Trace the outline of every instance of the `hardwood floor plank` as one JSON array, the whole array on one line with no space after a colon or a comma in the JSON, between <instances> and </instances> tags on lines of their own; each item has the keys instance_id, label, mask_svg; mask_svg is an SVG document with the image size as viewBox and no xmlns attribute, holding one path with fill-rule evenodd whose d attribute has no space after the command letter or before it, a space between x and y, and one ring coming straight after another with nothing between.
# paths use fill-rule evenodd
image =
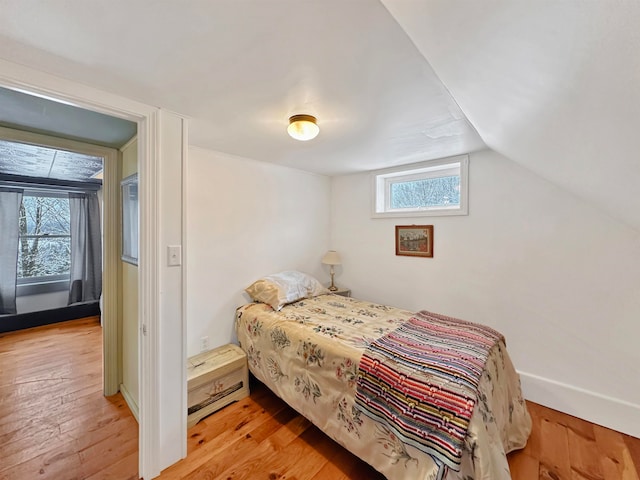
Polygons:
<instances>
[{"instance_id":1,"label":"hardwood floor plank","mask_svg":"<svg viewBox=\"0 0 640 480\"><path fill-rule=\"evenodd\" d=\"M600 461L598 455L598 448L593 431L593 427L590 424L587 432L589 435L584 435L585 431L581 432L567 427L567 432L570 460L570 466L574 476L578 474L584 478L591 480L606 480L603 475Z\"/></svg>"},{"instance_id":2,"label":"hardwood floor plank","mask_svg":"<svg viewBox=\"0 0 640 480\"><path fill-rule=\"evenodd\" d=\"M280 451L286 449L291 442L293 441L312 425L305 417L298 415L284 425L266 440L276 451Z\"/></svg>"},{"instance_id":3,"label":"hardwood floor plank","mask_svg":"<svg viewBox=\"0 0 640 480\"><path fill-rule=\"evenodd\" d=\"M541 437L545 439L541 443L540 456L541 472L546 471L552 479L554 474L558 479L562 480L571 478L571 471L567 432L567 428L563 425L551 421L544 417L540 423L540 431Z\"/></svg>"},{"instance_id":4,"label":"hardwood floor plank","mask_svg":"<svg viewBox=\"0 0 640 480\"><path fill-rule=\"evenodd\" d=\"M311 424L304 417L298 416L280 428L272 435L258 445L249 455L238 462L227 462L227 469L216 477L220 479L248 480L268 475L264 478L281 478L279 470L289 462L301 459L301 454L289 449L290 444L296 440ZM307 451L305 455L311 453ZM282 453L286 450L286 454Z\"/></svg>"},{"instance_id":5,"label":"hardwood floor plank","mask_svg":"<svg viewBox=\"0 0 640 480\"><path fill-rule=\"evenodd\" d=\"M202 424L207 427L204 431L200 426L197 437L197 442L191 442L191 449L189 453L193 452L192 458L183 459L162 472L168 474L167 478L183 478L199 468L210 458L215 458L224 454L225 450L251 433L253 429L257 428L272 417L271 411L281 400L274 395L256 395L257 402L251 396L231 405L235 408L225 408L206 418L191 428L195 428ZM189 439L192 430L188 432Z\"/></svg>"},{"instance_id":6,"label":"hardwood floor plank","mask_svg":"<svg viewBox=\"0 0 640 480\"><path fill-rule=\"evenodd\" d=\"M15 465L28 462L43 455L47 455L62 445L72 444L75 440L71 435L60 435L55 427L39 432L39 435L29 438L21 437L19 441L6 444L2 447L3 465ZM3 467L0 467L1 472Z\"/></svg>"},{"instance_id":7,"label":"hardwood floor plank","mask_svg":"<svg viewBox=\"0 0 640 480\"><path fill-rule=\"evenodd\" d=\"M274 478L295 478L299 480L309 480L318 473L323 466L327 463L327 460L315 447L312 452L307 449L308 445L300 436L290 443L286 450L287 454L282 454L272 455L269 460L263 464L263 468L267 469ZM303 434L309 437L309 432L316 433L313 429L309 429ZM326 440L329 440L321 432L317 432ZM319 440L312 435L312 441Z\"/></svg>"},{"instance_id":8,"label":"hardwood floor plank","mask_svg":"<svg viewBox=\"0 0 640 480\"><path fill-rule=\"evenodd\" d=\"M605 478L619 478L625 480L639 480L637 465L634 464L625 439L626 435L617 432L598 425L594 425L594 433L598 447L600 464ZM635 444L640 445L640 440L636 439Z\"/></svg>"},{"instance_id":9,"label":"hardwood floor plank","mask_svg":"<svg viewBox=\"0 0 640 480\"><path fill-rule=\"evenodd\" d=\"M251 458L255 453L259 447L258 443L254 441L251 437L247 436L232 444L228 450L225 450L223 458L213 458L188 474L184 479L195 480L220 478L224 477L224 473L229 467L228 462L226 458L230 457L239 459L244 458Z\"/></svg>"},{"instance_id":10,"label":"hardwood floor plank","mask_svg":"<svg viewBox=\"0 0 640 480\"><path fill-rule=\"evenodd\" d=\"M228 459L222 462L219 467L218 473L215 477L211 477L212 480L216 479L225 480L249 480L262 477L272 479L278 478L277 474L270 471L265 465L272 458L280 456L274 451L272 446L267 442L263 442L250 451L246 457L237 457L235 462L229 462Z\"/></svg>"},{"instance_id":11,"label":"hardwood floor plank","mask_svg":"<svg viewBox=\"0 0 640 480\"><path fill-rule=\"evenodd\" d=\"M102 428L91 431L78 430L73 433L75 434L79 452L86 456L85 452L92 448L101 448L106 446L108 451L109 445L104 442L124 441L134 437L137 441L137 421L131 416L127 416L119 419L118 421L108 424Z\"/></svg>"},{"instance_id":12,"label":"hardwood floor plank","mask_svg":"<svg viewBox=\"0 0 640 480\"><path fill-rule=\"evenodd\" d=\"M312 477L312 480L382 480L386 478L370 466L359 459L345 449L340 447L336 444L338 447L329 460L317 474Z\"/></svg>"},{"instance_id":13,"label":"hardwood floor plank","mask_svg":"<svg viewBox=\"0 0 640 480\"><path fill-rule=\"evenodd\" d=\"M250 433L252 437L256 442L260 443L276 432L281 426L286 424L295 418L299 414L292 409L283 404L281 408L259 427L251 431Z\"/></svg>"},{"instance_id":14,"label":"hardwood floor plank","mask_svg":"<svg viewBox=\"0 0 640 480\"><path fill-rule=\"evenodd\" d=\"M337 476L345 475L348 478L353 479L360 478L370 480L384 480L385 476L378 472L372 467L361 460L325 435L316 427L312 426L302 437L306 442L316 445L319 452L327 461L320 471L311 478L318 480L323 478L326 480L332 480L336 477L329 474L330 471L339 472ZM323 442L313 442L313 436L321 434Z\"/></svg>"},{"instance_id":15,"label":"hardwood floor plank","mask_svg":"<svg viewBox=\"0 0 640 480\"><path fill-rule=\"evenodd\" d=\"M110 403L106 406L102 395L102 388L94 389L93 394L85 394L77 400L70 400L65 402L64 398L58 399L54 405L41 405L37 402L33 405L28 406L23 402L20 409L13 409L3 417L0 417L0 436L10 432L19 430L24 426L39 418L39 412L46 410L48 415L46 420L54 418L61 424L76 417L79 412L87 411L101 414L114 410ZM124 403L122 396L119 396L120 401Z\"/></svg>"},{"instance_id":16,"label":"hardwood floor plank","mask_svg":"<svg viewBox=\"0 0 640 480\"><path fill-rule=\"evenodd\" d=\"M537 452L540 452L542 446L543 440L541 437L541 423L545 409L540 405L527 401L526 404L532 420L532 428L531 433L527 441L525 450Z\"/></svg>"},{"instance_id":17,"label":"hardwood floor plank","mask_svg":"<svg viewBox=\"0 0 640 480\"><path fill-rule=\"evenodd\" d=\"M69 480L80 479L81 464L77 449L74 441L57 443L53 448L45 453L40 454L20 463L12 464L8 467L0 471L0 479L5 480L34 479L58 480L62 478Z\"/></svg>"},{"instance_id":18,"label":"hardwood floor plank","mask_svg":"<svg viewBox=\"0 0 640 480\"><path fill-rule=\"evenodd\" d=\"M124 418L135 421L124 399L121 395L115 395L111 397L106 397L100 396L98 401L90 403L90 407L76 412L75 415L67 415L61 416L59 426L62 433L75 431L90 432L102 429L112 423Z\"/></svg>"},{"instance_id":19,"label":"hardwood floor plank","mask_svg":"<svg viewBox=\"0 0 640 480\"><path fill-rule=\"evenodd\" d=\"M15 404L25 397L31 398L30 407L39 409L56 404L61 397L72 395L80 391L89 386L99 390L102 384L102 379L91 376L83 376L82 378L70 379L59 379L55 381L47 382L42 382L36 387L26 387L22 385L16 385L11 393L4 396L1 401L4 404Z\"/></svg>"},{"instance_id":20,"label":"hardwood floor plank","mask_svg":"<svg viewBox=\"0 0 640 480\"><path fill-rule=\"evenodd\" d=\"M640 476L640 439L626 435L622 434L623 439L626 447L629 453L630 458L634 465L638 476Z\"/></svg>"},{"instance_id":21,"label":"hardwood floor plank","mask_svg":"<svg viewBox=\"0 0 640 480\"><path fill-rule=\"evenodd\" d=\"M509 463L512 479L513 480L519 480L538 479L540 468L539 460L528 454L522 450L521 451L513 452L509 455Z\"/></svg>"},{"instance_id":22,"label":"hardwood floor plank","mask_svg":"<svg viewBox=\"0 0 640 480\"><path fill-rule=\"evenodd\" d=\"M138 455L138 426L120 394L107 398L102 395L102 334L99 322L94 318L73 321L0 335L0 448L0 480L42 479L63 480L94 478L137 479Z\"/></svg>"},{"instance_id":23,"label":"hardwood floor plank","mask_svg":"<svg viewBox=\"0 0 640 480\"><path fill-rule=\"evenodd\" d=\"M114 463L138 451L138 441L137 432L132 429L120 429L116 433L84 449L79 449L78 454L80 458L82 477L84 478L89 476L96 472L100 472L104 470Z\"/></svg>"},{"instance_id":24,"label":"hardwood floor plank","mask_svg":"<svg viewBox=\"0 0 640 480\"><path fill-rule=\"evenodd\" d=\"M136 451L122 459L91 475L86 477L85 480L138 480L138 476L136 472L138 471L138 453L136 448Z\"/></svg>"}]
</instances>

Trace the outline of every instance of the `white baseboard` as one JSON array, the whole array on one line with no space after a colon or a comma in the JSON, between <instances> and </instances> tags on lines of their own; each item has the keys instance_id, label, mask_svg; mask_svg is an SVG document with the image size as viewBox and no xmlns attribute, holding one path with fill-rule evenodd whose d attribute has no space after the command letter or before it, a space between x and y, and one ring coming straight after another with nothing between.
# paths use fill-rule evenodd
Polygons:
<instances>
[{"instance_id":1,"label":"white baseboard","mask_svg":"<svg viewBox=\"0 0 640 480\"><path fill-rule=\"evenodd\" d=\"M138 405L131 394L123 384L120 385L120 390L129 408L137 422L139 423L139 414Z\"/></svg>"},{"instance_id":2,"label":"white baseboard","mask_svg":"<svg viewBox=\"0 0 640 480\"><path fill-rule=\"evenodd\" d=\"M632 436L640 438L640 405L603 395L553 380L524 372L519 372L523 394L526 399L539 404L588 421Z\"/></svg>"}]
</instances>

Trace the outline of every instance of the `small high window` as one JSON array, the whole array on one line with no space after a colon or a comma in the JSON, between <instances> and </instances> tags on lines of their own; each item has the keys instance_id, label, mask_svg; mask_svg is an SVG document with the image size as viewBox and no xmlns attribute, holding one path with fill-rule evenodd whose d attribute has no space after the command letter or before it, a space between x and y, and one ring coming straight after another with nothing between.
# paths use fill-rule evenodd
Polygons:
<instances>
[{"instance_id":1,"label":"small high window","mask_svg":"<svg viewBox=\"0 0 640 480\"><path fill-rule=\"evenodd\" d=\"M375 172L373 176L373 188L374 194L373 217L407 216L450 215L466 215L468 211L468 155L455 157L432 161Z\"/></svg>"}]
</instances>

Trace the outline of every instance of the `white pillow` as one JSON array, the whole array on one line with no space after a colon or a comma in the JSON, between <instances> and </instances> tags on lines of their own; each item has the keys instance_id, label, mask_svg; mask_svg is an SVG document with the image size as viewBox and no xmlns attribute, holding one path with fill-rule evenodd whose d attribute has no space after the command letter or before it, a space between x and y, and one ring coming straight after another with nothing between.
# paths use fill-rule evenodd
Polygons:
<instances>
[{"instance_id":1,"label":"white pillow","mask_svg":"<svg viewBox=\"0 0 640 480\"><path fill-rule=\"evenodd\" d=\"M302 299L330 293L328 289L321 284L318 280L311 276L298 271L284 271L279 273L265 276L250 285L245 290L254 301L269 304L274 310L278 311L285 305L296 301Z\"/></svg>"}]
</instances>

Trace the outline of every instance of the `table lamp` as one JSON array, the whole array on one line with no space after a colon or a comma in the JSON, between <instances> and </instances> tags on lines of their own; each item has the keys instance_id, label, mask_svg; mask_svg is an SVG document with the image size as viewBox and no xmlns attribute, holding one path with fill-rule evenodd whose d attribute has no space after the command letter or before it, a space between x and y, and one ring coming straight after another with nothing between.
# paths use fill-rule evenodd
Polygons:
<instances>
[{"instance_id":1,"label":"table lamp","mask_svg":"<svg viewBox=\"0 0 640 480\"><path fill-rule=\"evenodd\" d=\"M335 250L330 250L322 257L322 263L325 264L330 265L331 285L327 288L331 291L337 291L338 289L334 283L334 265L341 265L341 260L339 255Z\"/></svg>"}]
</instances>

